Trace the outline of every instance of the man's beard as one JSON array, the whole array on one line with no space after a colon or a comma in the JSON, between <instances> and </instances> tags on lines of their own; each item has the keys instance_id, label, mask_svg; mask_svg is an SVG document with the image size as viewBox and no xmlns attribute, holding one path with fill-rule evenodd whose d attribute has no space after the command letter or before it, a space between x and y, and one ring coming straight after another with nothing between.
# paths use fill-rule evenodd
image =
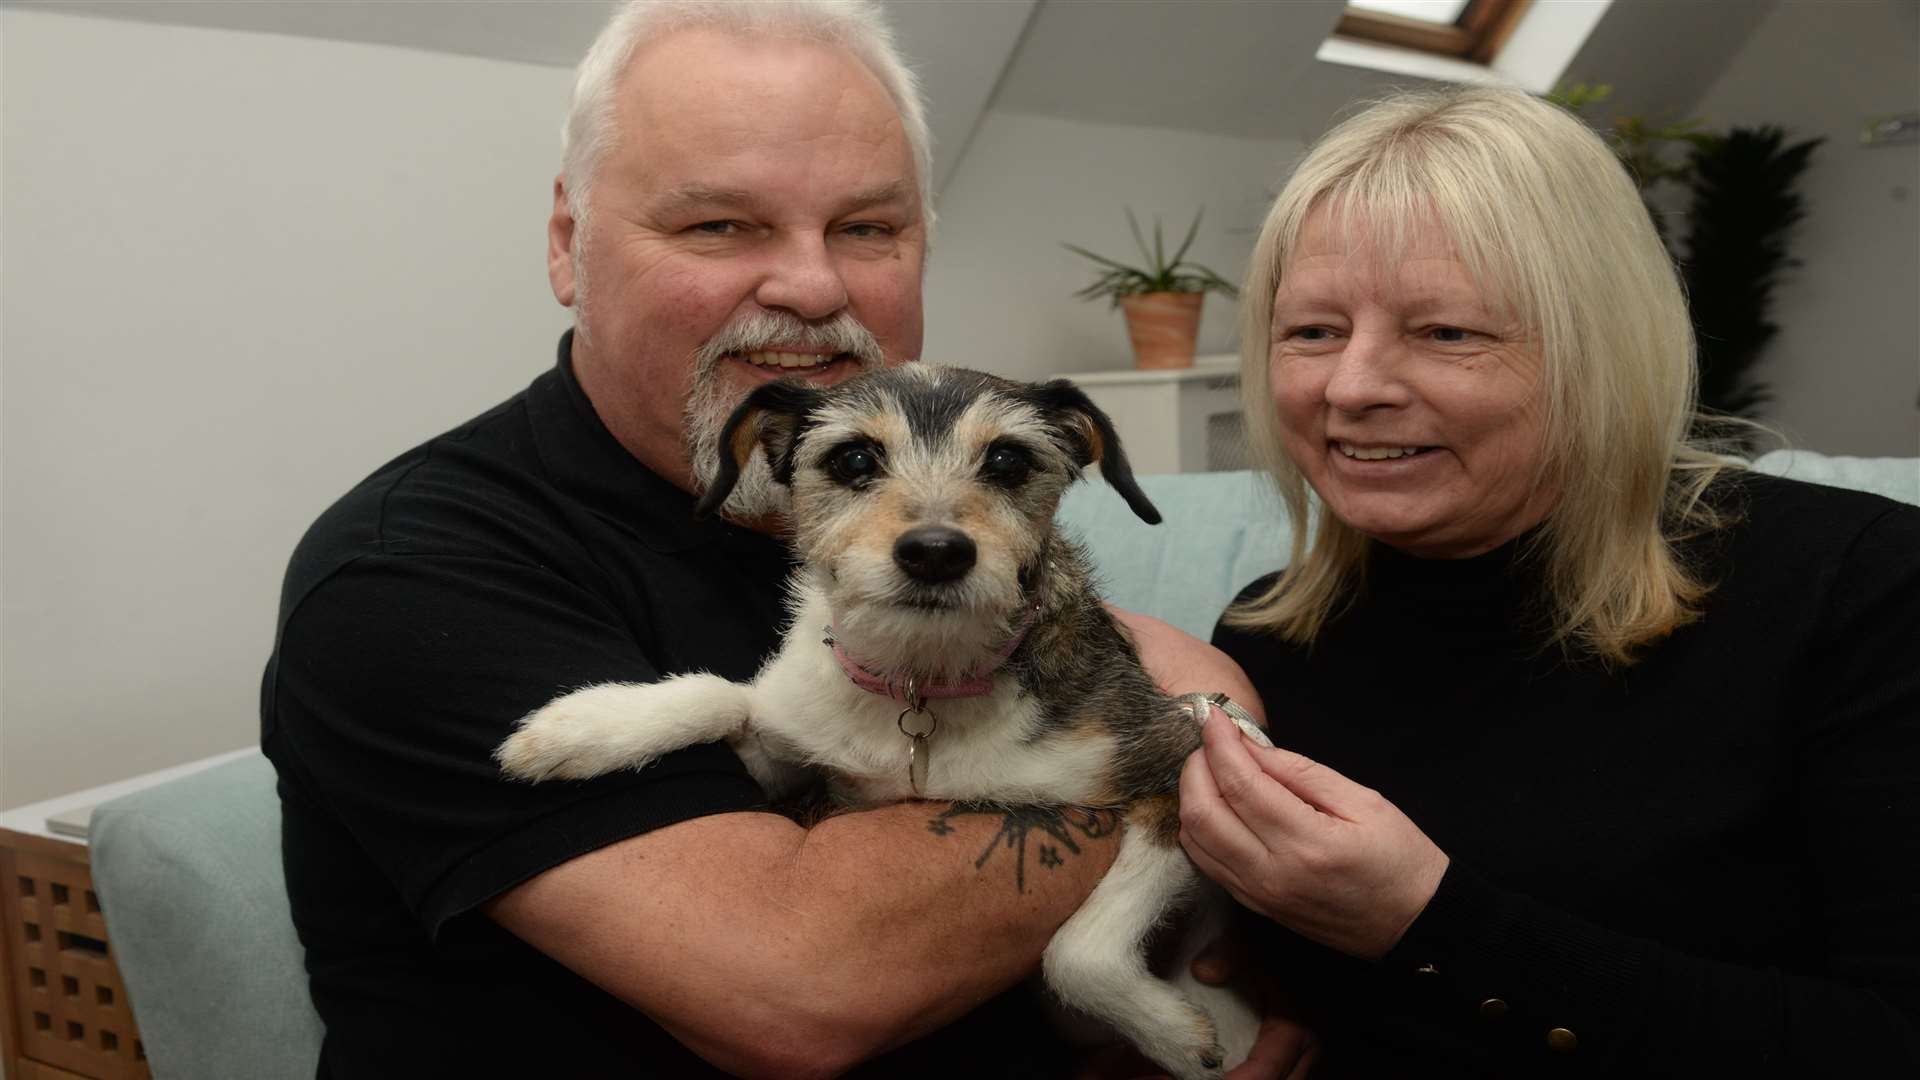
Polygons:
<instances>
[{"instance_id":1,"label":"man's beard","mask_svg":"<svg viewBox=\"0 0 1920 1080\"><path fill-rule=\"evenodd\" d=\"M791 315L763 312L736 319L695 351L690 390L683 416L682 433L696 495L707 491L718 473L722 431L728 418L744 397L723 375L722 364L726 356L769 351L809 352L823 350L847 356L864 371L874 370L885 363L880 345L870 332L850 314L844 311L824 323L810 323ZM763 453L756 446L721 510L738 520L758 520L787 510L787 492L775 479Z\"/></svg>"}]
</instances>

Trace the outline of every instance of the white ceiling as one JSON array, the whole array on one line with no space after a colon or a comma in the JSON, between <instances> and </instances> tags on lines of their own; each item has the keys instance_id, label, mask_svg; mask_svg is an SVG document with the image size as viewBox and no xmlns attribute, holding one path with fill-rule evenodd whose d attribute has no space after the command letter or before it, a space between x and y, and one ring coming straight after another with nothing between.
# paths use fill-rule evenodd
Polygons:
<instances>
[{"instance_id":1,"label":"white ceiling","mask_svg":"<svg viewBox=\"0 0 1920 1080\"><path fill-rule=\"evenodd\" d=\"M54 0L20 0L8 6L163 23L381 44L570 67L577 63L614 5L610 0L495 0L436 3L402 0Z\"/></svg>"},{"instance_id":2,"label":"white ceiling","mask_svg":"<svg viewBox=\"0 0 1920 1080\"><path fill-rule=\"evenodd\" d=\"M1343 108L1417 79L1325 63L1313 58L1344 10L1344 0L1046 0L1037 9L991 105L997 109L1082 120L1199 130L1232 136L1307 141L1317 137ZM1697 103L1775 5L1776 0L1700 3L1665 0L1614 0L1572 62L1566 78L1616 85L1614 105L1622 111L1681 113Z\"/></svg>"},{"instance_id":3,"label":"white ceiling","mask_svg":"<svg viewBox=\"0 0 1920 1080\"><path fill-rule=\"evenodd\" d=\"M937 182L950 176L986 107L1093 122L1176 128L1261 139L1311 140L1347 104L1409 80L1318 62L1312 56L1340 16L1341 0L885 0L903 47L925 81L937 153ZM576 63L613 5L611 0L464 0L434 3L393 0L17 0L12 6L157 22L366 42L568 67ZM1616 0L1575 60L1568 76L1616 84L1616 105L1627 111L1682 112L1698 101L1777 0L1709 4Z\"/></svg>"},{"instance_id":4,"label":"white ceiling","mask_svg":"<svg viewBox=\"0 0 1920 1080\"><path fill-rule=\"evenodd\" d=\"M1319 63L1313 53L1332 31L1345 6L1343 0L1214 0L1202 3L1150 0L1124 3L1041 3L994 100L996 109L1108 123L1187 129L1251 138L1307 138L1324 130L1330 113L1376 83L1373 74Z\"/></svg>"},{"instance_id":5,"label":"white ceiling","mask_svg":"<svg viewBox=\"0 0 1920 1080\"><path fill-rule=\"evenodd\" d=\"M4 6L237 31L261 32L386 45L572 68L576 65L616 4L609 0L232 0L11 0ZM1034 8L1036 0L997 0L993 2L884 0L902 47L920 76L929 102L928 118L936 151L936 187L952 173Z\"/></svg>"}]
</instances>

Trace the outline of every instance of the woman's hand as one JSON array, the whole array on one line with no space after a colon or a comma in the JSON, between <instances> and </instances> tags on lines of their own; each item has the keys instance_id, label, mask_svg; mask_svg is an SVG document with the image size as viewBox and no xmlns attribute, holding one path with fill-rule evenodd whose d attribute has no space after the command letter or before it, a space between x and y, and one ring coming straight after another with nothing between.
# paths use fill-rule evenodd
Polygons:
<instances>
[{"instance_id":1,"label":"woman's hand","mask_svg":"<svg viewBox=\"0 0 1920 1080\"><path fill-rule=\"evenodd\" d=\"M1133 642L1145 669L1164 693L1173 696L1197 692L1223 692L1239 703L1264 724L1264 716L1259 698L1239 665L1217 648L1159 619L1122 610L1109 605L1107 609Z\"/></svg>"},{"instance_id":2,"label":"woman's hand","mask_svg":"<svg viewBox=\"0 0 1920 1080\"><path fill-rule=\"evenodd\" d=\"M1216 710L1203 725L1203 747L1188 758L1180 782L1181 844L1202 872L1229 890L1242 904L1321 944L1362 959L1379 959L1395 945L1434 894L1449 862L1447 855L1383 796L1316 762L1282 749L1256 747Z\"/></svg>"},{"instance_id":3,"label":"woman's hand","mask_svg":"<svg viewBox=\"0 0 1920 1080\"><path fill-rule=\"evenodd\" d=\"M1229 1071L1223 1080L1302 1080L1309 1075L1318 1058L1318 1039L1299 1017L1296 1008L1268 973L1249 963L1244 943L1230 933L1214 941L1197 956L1190 968L1195 978L1206 984L1220 986L1239 983L1243 994L1258 1005L1263 1017L1255 1042L1245 1062Z\"/></svg>"}]
</instances>

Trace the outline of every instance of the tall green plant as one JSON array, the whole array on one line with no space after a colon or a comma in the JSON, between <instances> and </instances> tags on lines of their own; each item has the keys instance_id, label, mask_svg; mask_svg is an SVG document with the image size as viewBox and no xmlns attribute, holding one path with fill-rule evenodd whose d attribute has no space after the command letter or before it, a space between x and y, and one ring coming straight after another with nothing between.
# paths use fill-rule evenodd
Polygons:
<instances>
[{"instance_id":1,"label":"tall green plant","mask_svg":"<svg viewBox=\"0 0 1920 1080\"><path fill-rule=\"evenodd\" d=\"M1724 133L1707 132L1696 118L1657 123L1624 115L1600 130L1647 199L1655 186L1668 181L1684 185L1691 195L1687 237L1679 246L1666 234L1664 214L1648 206L1661 237L1675 253L1687 290L1698 343L1700 406L1709 411L1751 417L1771 398L1769 389L1752 374L1761 353L1779 329L1767 316L1782 271L1800 264L1786 253L1792 227L1805 216L1805 203L1795 188L1821 138L1785 146L1786 133L1777 127L1733 128ZM1611 97L1610 85L1582 83L1560 89L1548 98L1576 113ZM1677 146L1688 149L1677 161L1668 155Z\"/></svg>"},{"instance_id":2,"label":"tall green plant","mask_svg":"<svg viewBox=\"0 0 1920 1080\"><path fill-rule=\"evenodd\" d=\"M1795 188L1822 139L1816 138L1788 145L1785 130L1774 126L1733 129L1695 149L1688 165L1693 196L1688 237L1681 263L1698 340L1701 404L1711 410L1750 417L1772 397L1767 387L1751 375L1756 362L1779 328L1767 315L1783 271L1801 264L1787 252L1791 229L1806 215L1805 200Z\"/></svg>"},{"instance_id":3,"label":"tall green plant","mask_svg":"<svg viewBox=\"0 0 1920 1080\"><path fill-rule=\"evenodd\" d=\"M1715 136L1702 130L1704 122L1699 118L1685 117L1657 122L1631 114L1614 117L1605 127L1597 127L1644 194L1667 180L1685 184L1691 176L1691 163L1685 156L1676 161L1667 154L1676 147L1684 151L1710 142ZM1610 84L1578 83L1557 89L1546 98L1593 123L1585 114L1586 108L1608 101L1614 89Z\"/></svg>"}]
</instances>

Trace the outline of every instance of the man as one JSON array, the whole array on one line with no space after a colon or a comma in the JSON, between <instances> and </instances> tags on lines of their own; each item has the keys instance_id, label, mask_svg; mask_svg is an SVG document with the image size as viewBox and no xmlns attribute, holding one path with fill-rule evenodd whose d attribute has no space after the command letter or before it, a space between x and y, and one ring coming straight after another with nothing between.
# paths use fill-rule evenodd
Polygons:
<instances>
[{"instance_id":1,"label":"man","mask_svg":"<svg viewBox=\"0 0 1920 1080\"><path fill-rule=\"evenodd\" d=\"M1017 850L999 841L1018 821L982 812L929 829L942 807L904 804L829 818L810 829L771 811L737 759L720 744L680 752L640 773L534 786L503 783L489 755L521 716L571 687L704 670L746 679L776 644L787 561L768 517L777 506L766 481L743 483L725 521L692 521L700 467L724 415L756 382L782 374L832 384L874 364L915 359L921 344L920 282L929 226L926 140L915 92L876 15L864 5L658 3L621 10L583 63L548 233L554 295L576 313L556 366L504 405L390 463L325 513L296 551L284 589L279 636L263 689L263 747L279 769L287 879L316 1004L327 1026L321 1075L833 1075L864 1061L871 1075L1054 1075L1065 1060L1031 1000L995 997L1034 969L1045 943L1112 860L1113 838L1080 836L1059 864L1016 877Z\"/></svg>"}]
</instances>

